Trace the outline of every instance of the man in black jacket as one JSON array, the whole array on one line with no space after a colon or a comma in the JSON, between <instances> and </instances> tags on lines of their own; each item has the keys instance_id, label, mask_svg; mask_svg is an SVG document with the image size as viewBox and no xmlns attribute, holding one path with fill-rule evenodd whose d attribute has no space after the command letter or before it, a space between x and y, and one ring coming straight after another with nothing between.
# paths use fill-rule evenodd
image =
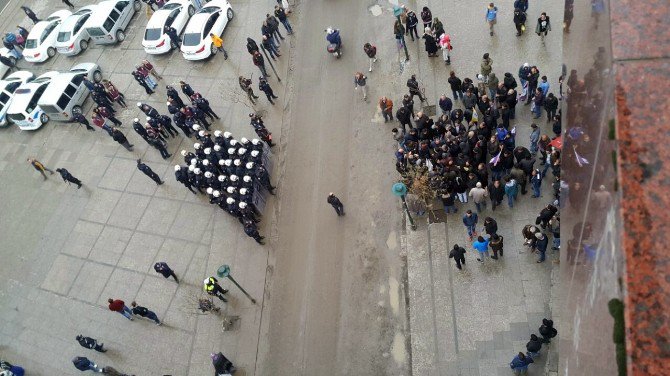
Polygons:
<instances>
[{"instance_id":1,"label":"man in black jacket","mask_svg":"<svg viewBox=\"0 0 670 376\"><path fill-rule=\"evenodd\" d=\"M99 343L94 339L90 337L86 337L80 334L76 338L77 341L82 347L95 350L96 351L101 352L103 353L107 351L104 347L104 343Z\"/></svg>"},{"instance_id":2,"label":"man in black jacket","mask_svg":"<svg viewBox=\"0 0 670 376\"><path fill-rule=\"evenodd\" d=\"M60 174L64 181L73 183L77 185L79 190L80 189L82 185L81 181L69 173L69 171L64 168L57 168L56 171Z\"/></svg>"},{"instance_id":3,"label":"man in black jacket","mask_svg":"<svg viewBox=\"0 0 670 376\"><path fill-rule=\"evenodd\" d=\"M453 248L450 252L449 254L449 258L454 258L454 259L456 263L456 266L460 271L462 268L461 264L465 265L465 259L464 255L466 251L463 247L461 247L457 244L455 244Z\"/></svg>"},{"instance_id":4,"label":"man in black jacket","mask_svg":"<svg viewBox=\"0 0 670 376\"><path fill-rule=\"evenodd\" d=\"M335 196L333 192L330 192L327 201L335 210L338 216L344 216L345 214L343 209L343 205L339 199L339 198Z\"/></svg>"}]
</instances>

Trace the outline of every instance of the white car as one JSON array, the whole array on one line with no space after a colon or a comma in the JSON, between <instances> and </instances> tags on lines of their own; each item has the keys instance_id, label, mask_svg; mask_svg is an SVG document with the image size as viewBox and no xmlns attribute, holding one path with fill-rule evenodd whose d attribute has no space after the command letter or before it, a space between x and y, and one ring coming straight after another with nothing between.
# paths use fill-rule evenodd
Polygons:
<instances>
[{"instance_id":1,"label":"white car","mask_svg":"<svg viewBox=\"0 0 670 376\"><path fill-rule=\"evenodd\" d=\"M34 79L34 75L30 72L26 71L17 71L0 81L0 127L5 127L9 125L9 123L6 118L6 114L12 100L14 93L17 89L21 85L31 81Z\"/></svg>"},{"instance_id":2,"label":"white car","mask_svg":"<svg viewBox=\"0 0 670 376\"><path fill-rule=\"evenodd\" d=\"M181 34L189 19L195 12L195 7L190 0L172 0L154 13L147 24L142 44L145 50L149 54L161 54L169 51L174 48L168 35L164 33L164 26L173 27L177 32L177 34Z\"/></svg>"},{"instance_id":3,"label":"white car","mask_svg":"<svg viewBox=\"0 0 670 376\"><path fill-rule=\"evenodd\" d=\"M193 16L186 27L182 40L181 52L186 60L201 60L217 53L217 49L213 46L209 33L213 33L220 36L229 21L233 19L234 13L228 0L213 0L209 2Z\"/></svg>"},{"instance_id":4,"label":"white car","mask_svg":"<svg viewBox=\"0 0 670 376\"><path fill-rule=\"evenodd\" d=\"M50 71L43 74L36 79L20 86L15 90L13 98L7 111L7 118L22 130L36 130L49 121L48 115L39 107L37 103L53 78L61 74L56 71Z\"/></svg>"},{"instance_id":5,"label":"white car","mask_svg":"<svg viewBox=\"0 0 670 376\"><path fill-rule=\"evenodd\" d=\"M0 51L0 55L1 55L9 59L14 63L18 62L17 61L16 57L11 54L7 48L1 46ZM0 63L0 77L4 77L7 72L8 72L10 67L4 64Z\"/></svg>"},{"instance_id":6,"label":"white car","mask_svg":"<svg viewBox=\"0 0 670 376\"><path fill-rule=\"evenodd\" d=\"M60 26L57 36L55 45L54 45L59 53L64 55L71 56L76 55L88 48L90 37L83 26L90 17L92 12L97 7L94 5L89 5L82 8L63 20Z\"/></svg>"},{"instance_id":7,"label":"white car","mask_svg":"<svg viewBox=\"0 0 670 376\"><path fill-rule=\"evenodd\" d=\"M59 27L62 21L71 15L71 12L67 10L60 10L50 15L47 19L39 22L34 26L28 35L23 53L25 60L31 62L43 62L56 54L55 45Z\"/></svg>"}]
</instances>

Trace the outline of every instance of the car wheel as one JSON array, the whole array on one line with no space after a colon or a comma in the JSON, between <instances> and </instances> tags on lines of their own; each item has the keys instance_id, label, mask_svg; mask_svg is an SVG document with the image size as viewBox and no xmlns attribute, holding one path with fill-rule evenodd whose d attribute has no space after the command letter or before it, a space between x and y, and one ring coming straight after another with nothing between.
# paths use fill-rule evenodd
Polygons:
<instances>
[{"instance_id":1,"label":"car wheel","mask_svg":"<svg viewBox=\"0 0 670 376\"><path fill-rule=\"evenodd\" d=\"M227 17L229 21L233 19L234 17L234 12L231 7L227 11Z\"/></svg>"},{"instance_id":2,"label":"car wheel","mask_svg":"<svg viewBox=\"0 0 670 376\"><path fill-rule=\"evenodd\" d=\"M80 43L80 47L82 51L86 50L88 47L88 41L84 40L83 39Z\"/></svg>"},{"instance_id":3,"label":"car wheel","mask_svg":"<svg viewBox=\"0 0 670 376\"><path fill-rule=\"evenodd\" d=\"M99 82L102 80L102 75L100 71L101 70L96 70L93 74L93 76L94 82L98 83Z\"/></svg>"},{"instance_id":4,"label":"car wheel","mask_svg":"<svg viewBox=\"0 0 670 376\"><path fill-rule=\"evenodd\" d=\"M195 8L193 6L189 6L188 9L188 15L192 17L195 12Z\"/></svg>"},{"instance_id":5,"label":"car wheel","mask_svg":"<svg viewBox=\"0 0 670 376\"><path fill-rule=\"evenodd\" d=\"M125 40L126 36L124 31L122 30L117 30L116 34L116 38L118 42L121 42Z\"/></svg>"},{"instance_id":6,"label":"car wheel","mask_svg":"<svg viewBox=\"0 0 670 376\"><path fill-rule=\"evenodd\" d=\"M49 117L46 113L42 113L40 116L40 120L42 124L44 124L48 123L49 119Z\"/></svg>"},{"instance_id":7,"label":"car wheel","mask_svg":"<svg viewBox=\"0 0 670 376\"><path fill-rule=\"evenodd\" d=\"M141 7L141 2L138 0L137 0L133 2L133 7L135 11L136 12L140 11Z\"/></svg>"},{"instance_id":8,"label":"car wheel","mask_svg":"<svg viewBox=\"0 0 670 376\"><path fill-rule=\"evenodd\" d=\"M82 108L79 106L74 106L72 109L72 113L73 115L82 114Z\"/></svg>"},{"instance_id":9,"label":"car wheel","mask_svg":"<svg viewBox=\"0 0 670 376\"><path fill-rule=\"evenodd\" d=\"M214 45L215 44L211 44L210 51L211 51L211 55L217 55L215 54L219 51L218 50Z\"/></svg>"},{"instance_id":10,"label":"car wheel","mask_svg":"<svg viewBox=\"0 0 670 376\"><path fill-rule=\"evenodd\" d=\"M51 57L55 56L56 52L56 51L53 47L49 47L47 50L47 54L50 58Z\"/></svg>"}]
</instances>

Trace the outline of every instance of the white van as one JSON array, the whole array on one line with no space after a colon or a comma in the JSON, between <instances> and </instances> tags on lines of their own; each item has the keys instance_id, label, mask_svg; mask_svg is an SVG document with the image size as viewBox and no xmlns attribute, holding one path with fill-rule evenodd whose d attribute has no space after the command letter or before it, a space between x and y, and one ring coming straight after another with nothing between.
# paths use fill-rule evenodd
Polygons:
<instances>
[{"instance_id":1,"label":"white van","mask_svg":"<svg viewBox=\"0 0 670 376\"><path fill-rule=\"evenodd\" d=\"M97 4L97 8L93 12L84 26L89 35L95 44L110 44L123 41L126 38L125 29L135 13L141 9L141 5L140 0L106 0Z\"/></svg>"},{"instance_id":2,"label":"white van","mask_svg":"<svg viewBox=\"0 0 670 376\"><path fill-rule=\"evenodd\" d=\"M82 112L81 106L90 93L82 81L86 74L92 81L99 82L102 77L99 66L94 63L81 63L72 68L70 72L64 73L52 78L42 96L38 101L39 107L52 119L58 121L70 121L73 115Z\"/></svg>"},{"instance_id":3,"label":"white van","mask_svg":"<svg viewBox=\"0 0 670 376\"><path fill-rule=\"evenodd\" d=\"M7 113L7 118L13 123L23 130L33 130L37 129L49 121L48 115L39 107L37 103L44 93L52 78L61 74L56 71L50 71L40 76L36 79L20 86L15 92Z\"/></svg>"}]
</instances>

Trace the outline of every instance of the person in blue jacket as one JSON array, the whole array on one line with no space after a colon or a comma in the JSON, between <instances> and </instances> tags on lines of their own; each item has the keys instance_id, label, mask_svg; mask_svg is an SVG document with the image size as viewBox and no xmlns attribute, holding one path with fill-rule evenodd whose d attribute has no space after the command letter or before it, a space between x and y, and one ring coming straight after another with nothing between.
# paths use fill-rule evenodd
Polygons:
<instances>
[{"instance_id":1,"label":"person in blue jacket","mask_svg":"<svg viewBox=\"0 0 670 376\"><path fill-rule=\"evenodd\" d=\"M478 253L479 251L479 258L476 259L482 263L484 258L489 257L488 244L489 246L489 238L485 239L484 237L480 236L478 236L477 240L473 242L473 247Z\"/></svg>"},{"instance_id":2,"label":"person in blue jacket","mask_svg":"<svg viewBox=\"0 0 670 376\"><path fill-rule=\"evenodd\" d=\"M525 355L520 351L513 359L510 363L510 366L513 371L515 375L527 375L528 368L529 364L534 363L533 359Z\"/></svg>"},{"instance_id":3,"label":"person in blue jacket","mask_svg":"<svg viewBox=\"0 0 670 376\"><path fill-rule=\"evenodd\" d=\"M474 213L470 210L468 210L465 214L462 219L463 223L467 230L467 231L471 241L476 234L476 225L478 221L478 217L476 213Z\"/></svg>"}]
</instances>

